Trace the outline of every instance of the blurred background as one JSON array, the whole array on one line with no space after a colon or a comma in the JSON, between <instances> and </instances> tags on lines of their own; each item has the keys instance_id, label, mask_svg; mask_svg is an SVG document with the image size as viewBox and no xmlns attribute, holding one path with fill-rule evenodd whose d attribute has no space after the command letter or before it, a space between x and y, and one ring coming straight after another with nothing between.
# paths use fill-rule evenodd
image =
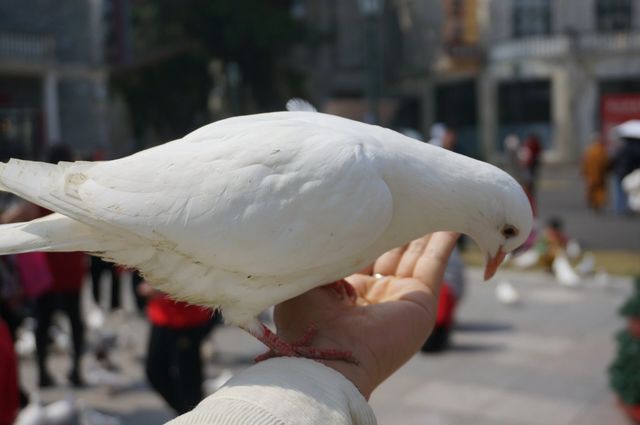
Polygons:
<instances>
[{"instance_id":1,"label":"blurred background","mask_svg":"<svg viewBox=\"0 0 640 425\"><path fill-rule=\"evenodd\" d=\"M510 260L490 284L480 285L482 260L473 243L462 243L448 275L435 334L422 352L378 390L371 402L381 424L626 424L623 405L640 405L640 337L625 329L625 317L640 317L640 277L640 220L633 203L640 195L640 176L623 188L622 180L640 166L640 71L640 4L631 0L197 0L0 0L0 158L49 159L52 148L64 146L75 159L109 160L180 137L209 122L236 115L283 110L288 98L304 98L321 111L388 127L457 152L497 164L512 174L526 189L537 216L537 226L520 255ZM19 359L22 406L38 412L55 402L70 415L19 424L54 423L156 424L176 414L149 384L148 342L149 326L139 279L133 272L85 260L77 290L85 338L78 380L65 381L76 321L67 307L47 321L49 376L44 381L36 347L43 292L24 290L41 260L2 259L3 309ZM239 330L224 327L215 319L201 337L205 394L249 363L262 347ZM17 202L2 199L3 222Z\"/></svg>"}]
</instances>

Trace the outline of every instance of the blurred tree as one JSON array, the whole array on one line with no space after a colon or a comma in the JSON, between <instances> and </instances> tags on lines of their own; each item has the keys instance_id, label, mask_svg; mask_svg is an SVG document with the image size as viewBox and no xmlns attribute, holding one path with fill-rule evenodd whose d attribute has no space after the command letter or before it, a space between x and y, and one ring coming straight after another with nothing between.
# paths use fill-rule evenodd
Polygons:
<instances>
[{"instance_id":1,"label":"blurred tree","mask_svg":"<svg viewBox=\"0 0 640 425\"><path fill-rule=\"evenodd\" d=\"M640 323L640 276L635 276L635 290L620 310L621 315L629 319L627 328L617 334L617 355L608 370L610 385L618 396L626 413L638 423L640 423Z\"/></svg>"},{"instance_id":2,"label":"blurred tree","mask_svg":"<svg viewBox=\"0 0 640 425\"><path fill-rule=\"evenodd\" d=\"M114 67L112 75L112 87L124 96L131 112L135 135L139 138L150 130L161 140L179 136L211 119L207 110L207 102L213 84L227 84L214 81L209 66L214 59L228 65L234 63L242 78L238 111L244 113L280 109L290 92L287 87L290 83L299 84L300 78L287 65L286 56L300 29L291 17L291 0L189 0L185 1L165 0L139 0L131 2L133 33L133 62Z\"/></svg>"}]
</instances>

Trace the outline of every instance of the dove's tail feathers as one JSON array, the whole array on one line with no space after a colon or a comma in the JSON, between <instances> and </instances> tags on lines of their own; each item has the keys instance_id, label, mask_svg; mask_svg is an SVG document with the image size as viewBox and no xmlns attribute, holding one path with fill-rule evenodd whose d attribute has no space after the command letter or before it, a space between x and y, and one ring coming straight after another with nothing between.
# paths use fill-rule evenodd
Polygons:
<instances>
[{"instance_id":1,"label":"dove's tail feathers","mask_svg":"<svg viewBox=\"0 0 640 425\"><path fill-rule=\"evenodd\" d=\"M41 205L42 201L50 197L51 188L60 182L60 179L65 178L65 170L74 165L82 166L83 163L60 162L56 164L16 159L11 159L6 163L0 163L0 189L17 195L34 203ZM68 176L72 179L74 174Z\"/></svg>"},{"instance_id":2,"label":"dove's tail feathers","mask_svg":"<svg viewBox=\"0 0 640 425\"><path fill-rule=\"evenodd\" d=\"M90 162L60 162L56 164L14 159L6 163L0 163L0 189L14 194L28 201L53 211L60 212L69 217L81 221L86 222L91 221L82 214L74 214L79 207L75 209L69 208L69 199L80 199L79 188L87 178L83 172L94 165Z\"/></svg>"},{"instance_id":3,"label":"dove's tail feathers","mask_svg":"<svg viewBox=\"0 0 640 425\"><path fill-rule=\"evenodd\" d=\"M40 251L57 252L80 251L96 252L115 247L115 241L110 241L98 235L88 226L60 214L55 213L29 222L0 225L0 255Z\"/></svg>"},{"instance_id":4,"label":"dove's tail feathers","mask_svg":"<svg viewBox=\"0 0 640 425\"><path fill-rule=\"evenodd\" d=\"M14 159L10 159L9 162L0 164L0 188L5 191L17 194L39 192L43 184L50 181L51 177L57 173L57 165L47 163Z\"/></svg>"}]
</instances>

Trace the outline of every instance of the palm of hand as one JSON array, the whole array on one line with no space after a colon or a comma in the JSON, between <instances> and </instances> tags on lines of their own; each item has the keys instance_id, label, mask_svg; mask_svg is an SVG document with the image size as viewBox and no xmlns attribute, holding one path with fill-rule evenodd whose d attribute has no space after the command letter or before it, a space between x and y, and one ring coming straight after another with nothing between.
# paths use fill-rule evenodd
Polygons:
<instances>
[{"instance_id":1,"label":"palm of hand","mask_svg":"<svg viewBox=\"0 0 640 425\"><path fill-rule=\"evenodd\" d=\"M338 361L325 361L324 363L342 373L356 385L367 399L373 389L413 356L424 342L434 326L439 288L448 258L457 238L457 234L440 232L416 240L405 246L385 253L367 270L346 278L356 291L359 300L355 303L326 287L319 287L275 307L274 317L278 334L286 340L294 341L300 338L311 323L318 328L313 340L313 346L328 347L351 350L359 365Z\"/></svg>"}]
</instances>

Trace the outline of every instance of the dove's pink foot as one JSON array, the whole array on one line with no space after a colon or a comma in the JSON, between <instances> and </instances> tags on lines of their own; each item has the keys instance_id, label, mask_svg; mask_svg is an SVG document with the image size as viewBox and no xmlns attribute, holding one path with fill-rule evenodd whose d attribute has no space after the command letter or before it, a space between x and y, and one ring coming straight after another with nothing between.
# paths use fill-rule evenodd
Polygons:
<instances>
[{"instance_id":1,"label":"dove's pink foot","mask_svg":"<svg viewBox=\"0 0 640 425\"><path fill-rule=\"evenodd\" d=\"M353 356L351 351L331 349L325 349L315 348L310 346L311 341L317 331L314 325L310 325L301 339L293 343L289 343L285 341L272 332L272 331L261 323L261 331L255 332L249 332L269 348L269 351L259 356L254 359L258 362L275 357L300 357L318 360L342 360L351 363L357 364L357 360Z\"/></svg>"},{"instance_id":2,"label":"dove's pink foot","mask_svg":"<svg viewBox=\"0 0 640 425\"><path fill-rule=\"evenodd\" d=\"M335 291L339 295L341 299L348 298L352 303L356 302L358 297L355 288L348 282L344 278L337 281L325 286Z\"/></svg>"}]
</instances>

